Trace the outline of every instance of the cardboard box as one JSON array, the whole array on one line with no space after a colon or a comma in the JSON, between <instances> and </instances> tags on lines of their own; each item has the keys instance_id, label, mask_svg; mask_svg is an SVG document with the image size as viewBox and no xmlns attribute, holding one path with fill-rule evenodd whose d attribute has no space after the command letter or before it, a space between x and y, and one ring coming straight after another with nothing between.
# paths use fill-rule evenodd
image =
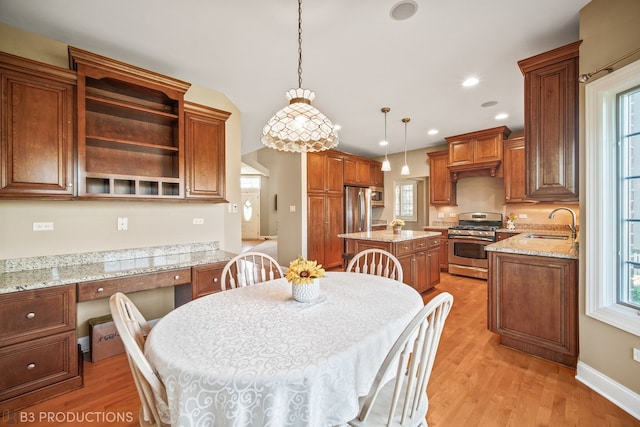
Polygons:
<instances>
[{"instance_id":1,"label":"cardboard box","mask_svg":"<svg viewBox=\"0 0 640 427\"><path fill-rule=\"evenodd\" d=\"M90 340L91 362L95 362L124 352L124 346L110 315L89 319L89 323L91 342Z\"/></svg>"}]
</instances>

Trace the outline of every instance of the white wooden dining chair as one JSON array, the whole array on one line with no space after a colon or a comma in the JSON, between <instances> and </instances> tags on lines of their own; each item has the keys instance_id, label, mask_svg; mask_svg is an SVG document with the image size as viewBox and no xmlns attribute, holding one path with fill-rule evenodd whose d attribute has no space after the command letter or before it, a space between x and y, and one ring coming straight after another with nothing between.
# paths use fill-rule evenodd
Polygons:
<instances>
[{"instance_id":1,"label":"white wooden dining chair","mask_svg":"<svg viewBox=\"0 0 640 427\"><path fill-rule=\"evenodd\" d=\"M346 271L369 274L390 278L403 283L403 271L399 260L391 253L384 249L367 249L356 254L350 261L347 266Z\"/></svg>"},{"instance_id":2,"label":"white wooden dining chair","mask_svg":"<svg viewBox=\"0 0 640 427\"><path fill-rule=\"evenodd\" d=\"M246 252L232 258L225 266L222 273L221 288L223 290L230 288L242 287L273 279L284 277L282 268L274 258L266 254L257 252Z\"/></svg>"},{"instance_id":3,"label":"white wooden dining chair","mask_svg":"<svg viewBox=\"0 0 640 427\"><path fill-rule=\"evenodd\" d=\"M349 426L360 427L387 426L404 427L427 426L426 417L428 407L427 386L444 325L453 303L453 296L445 291L432 299L409 323L391 348L379 370L368 394L360 400L360 412L356 419L349 422ZM391 369L395 369L395 379L384 382L392 374Z\"/></svg>"},{"instance_id":4,"label":"white wooden dining chair","mask_svg":"<svg viewBox=\"0 0 640 427\"><path fill-rule=\"evenodd\" d=\"M139 415L139 422L141 427L162 427L170 425L170 420L165 387L145 356L143 351L146 338L151 329L150 325L130 299L125 295L119 292L110 297L110 311L117 330L124 344L125 351L141 403Z\"/></svg>"}]
</instances>

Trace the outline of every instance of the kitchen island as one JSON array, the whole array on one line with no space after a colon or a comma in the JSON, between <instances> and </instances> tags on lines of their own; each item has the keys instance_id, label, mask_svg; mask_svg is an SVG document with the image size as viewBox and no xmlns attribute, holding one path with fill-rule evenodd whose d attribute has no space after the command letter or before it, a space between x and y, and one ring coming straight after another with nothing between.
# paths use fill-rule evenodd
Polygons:
<instances>
[{"instance_id":1,"label":"kitchen island","mask_svg":"<svg viewBox=\"0 0 640 427\"><path fill-rule=\"evenodd\" d=\"M488 282L488 328L501 336L502 345L522 351L572 367L576 367L578 352L577 317L578 307L578 243L572 239L569 233L548 231L540 232L528 231L486 246L489 261Z\"/></svg>"},{"instance_id":2,"label":"kitchen island","mask_svg":"<svg viewBox=\"0 0 640 427\"><path fill-rule=\"evenodd\" d=\"M389 230L378 230L374 231L350 233L337 235L346 240L346 255L351 256L364 250L374 248L383 249L393 254L399 260L403 270L403 274L405 283L415 288L418 292L423 293L433 288L440 280L440 246L441 234L437 232L410 230L403 230L397 234Z\"/></svg>"}]
</instances>

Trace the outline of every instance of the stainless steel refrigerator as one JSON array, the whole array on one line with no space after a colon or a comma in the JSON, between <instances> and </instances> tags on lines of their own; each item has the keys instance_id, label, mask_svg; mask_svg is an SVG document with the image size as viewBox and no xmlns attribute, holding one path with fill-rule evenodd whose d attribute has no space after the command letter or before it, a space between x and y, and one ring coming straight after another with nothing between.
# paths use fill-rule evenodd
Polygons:
<instances>
[{"instance_id":1,"label":"stainless steel refrigerator","mask_svg":"<svg viewBox=\"0 0 640 427\"><path fill-rule=\"evenodd\" d=\"M372 222L371 217L372 210L371 197L371 190L368 188L346 186L345 189L345 233L349 233L367 231L371 231L371 226Z\"/></svg>"}]
</instances>

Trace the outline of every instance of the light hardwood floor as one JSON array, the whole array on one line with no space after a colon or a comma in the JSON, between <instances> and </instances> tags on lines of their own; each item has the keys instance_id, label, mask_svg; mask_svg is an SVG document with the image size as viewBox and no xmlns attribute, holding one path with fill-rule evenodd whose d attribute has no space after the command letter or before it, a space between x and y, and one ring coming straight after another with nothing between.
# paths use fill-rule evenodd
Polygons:
<instances>
[{"instance_id":1,"label":"light hardwood floor","mask_svg":"<svg viewBox=\"0 0 640 427\"><path fill-rule=\"evenodd\" d=\"M625 427L640 426L640 422L576 380L574 370L503 347L499 343L499 338L486 329L486 281L453 276L443 273L441 282L435 290L424 295L425 302L443 290L452 293L455 299L453 308L446 324L428 389L430 404L427 420L430 427L517 427L538 426ZM47 426L136 426L139 404L125 356L120 355L96 363L84 362L84 388L13 413L6 413L0 421L0 426L7 424ZM46 416L63 418L62 412L74 414L94 414L91 422L72 423L47 421ZM20 416L45 417L45 421L37 423L20 423ZM100 417L133 417L131 422L100 421Z\"/></svg>"}]
</instances>

